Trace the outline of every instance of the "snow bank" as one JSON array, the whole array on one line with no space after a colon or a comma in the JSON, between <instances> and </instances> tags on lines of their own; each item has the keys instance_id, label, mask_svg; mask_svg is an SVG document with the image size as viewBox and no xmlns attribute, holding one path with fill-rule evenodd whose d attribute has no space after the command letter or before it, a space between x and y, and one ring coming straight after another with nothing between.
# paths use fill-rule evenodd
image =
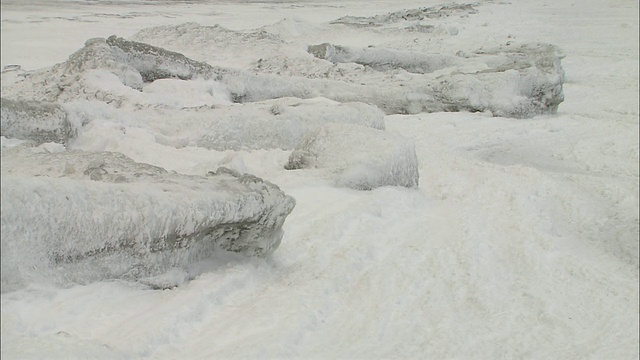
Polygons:
<instances>
[{"instance_id":1,"label":"snow bank","mask_svg":"<svg viewBox=\"0 0 640 360\"><path fill-rule=\"evenodd\" d=\"M195 122L191 131L193 142L197 146L217 150L247 150L280 148L285 150L294 149L308 132L313 131L330 122L360 125L377 129L384 129L384 115L378 108L362 103L345 103L341 104L323 100L318 101L293 99L289 98L212 110L206 112L207 120Z\"/></svg>"},{"instance_id":2,"label":"snow bank","mask_svg":"<svg viewBox=\"0 0 640 360\"><path fill-rule=\"evenodd\" d=\"M189 264L208 257L220 249L256 256L267 255L277 248L282 237L282 224L295 205L294 199L284 194L277 186L248 174L243 175L221 168L205 177L180 175L154 166L134 162L125 156L117 153L88 153L75 151L50 154L37 149L20 146L2 151L2 292L19 288L26 282L45 277L64 284L69 281L81 283L113 278L139 279L162 274L172 269L185 269Z\"/></svg>"},{"instance_id":3,"label":"snow bank","mask_svg":"<svg viewBox=\"0 0 640 360\"><path fill-rule=\"evenodd\" d=\"M134 112L111 108L101 103L81 101L67 104L65 108L80 122L94 121L95 124L85 127L75 143L102 143L104 127L116 129L123 136L141 130L149 134L158 143L178 148L189 146L193 146L222 151L229 150L281 149L290 150L296 147L305 134L330 122L355 124L384 130L384 114L376 107L361 103L338 103L324 99L315 99L303 100L292 98L283 98L258 103L238 104L214 108L204 107L185 109L157 108L144 108Z\"/></svg>"},{"instance_id":4,"label":"snow bank","mask_svg":"<svg viewBox=\"0 0 640 360\"><path fill-rule=\"evenodd\" d=\"M77 133L77 125L72 123L68 117L66 111L56 104L41 102L14 101L2 98L0 101L1 114L0 112L0 134L7 138L14 138L24 140L30 140L37 145L44 143L52 142L66 144L70 138L74 137Z\"/></svg>"},{"instance_id":5,"label":"snow bank","mask_svg":"<svg viewBox=\"0 0 640 360\"><path fill-rule=\"evenodd\" d=\"M363 190L368 190L382 186L402 186L412 188L418 187L418 164L414 146L411 141L403 137L386 132L354 125L340 124L328 124L307 135L300 145L293 151L285 168L291 170L313 168L327 169L337 185Z\"/></svg>"}]
</instances>

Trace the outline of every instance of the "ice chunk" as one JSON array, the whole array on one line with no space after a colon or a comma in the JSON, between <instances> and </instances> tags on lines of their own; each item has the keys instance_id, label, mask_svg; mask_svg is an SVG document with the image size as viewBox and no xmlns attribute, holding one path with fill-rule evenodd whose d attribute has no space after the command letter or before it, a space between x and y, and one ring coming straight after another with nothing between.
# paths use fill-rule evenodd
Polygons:
<instances>
[{"instance_id":1,"label":"ice chunk","mask_svg":"<svg viewBox=\"0 0 640 360\"><path fill-rule=\"evenodd\" d=\"M376 107L361 103L338 103L326 101L302 100L289 98L212 110L207 112L208 121L204 119L200 122L200 127L192 127L191 139L195 139L195 145L215 150L268 149L278 148L286 150L295 148L307 133L317 129L323 125L331 122L355 124L378 129L384 129L384 114Z\"/></svg>"},{"instance_id":2,"label":"ice chunk","mask_svg":"<svg viewBox=\"0 0 640 360\"><path fill-rule=\"evenodd\" d=\"M18 147L2 150L1 276L3 292L21 287L24 282L44 278L63 284L69 281L82 283L111 278L138 279L161 275L167 271L183 268L194 262L208 257L220 249L256 256L267 255L277 248L282 236L282 225L294 206L294 199L286 195L276 186L251 175L220 170L207 176L188 176L168 172L161 168L135 162L123 155L115 153L88 153L76 151L50 154L43 149Z\"/></svg>"},{"instance_id":3,"label":"ice chunk","mask_svg":"<svg viewBox=\"0 0 640 360\"><path fill-rule=\"evenodd\" d=\"M390 77L384 89L376 89L370 86L362 86L360 90L353 89L351 93L342 90L356 85L346 84L341 88L327 84L323 96L337 100L363 101L376 104L388 113L406 113L448 111L492 112L496 116L508 116L521 118L556 112L559 104L564 100L563 88L564 72L561 66L561 59L565 56L558 48L550 44L530 43L476 51L470 56L451 56L377 48L354 48L325 43L308 47L308 51L316 57L337 63L348 62L360 64L382 72L388 72L393 69L403 69L408 72L423 75L408 77L400 82ZM427 74L438 71L435 77Z\"/></svg>"},{"instance_id":4,"label":"ice chunk","mask_svg":"<svg viewBox=\"0 0 640 360\"><path fill-rule=\"evenodd\" d=\"M142 90L144 84L160 79L196 79L215 80L219 78L218 70L210 65L192 60L181 54L145 44L126 40L112 35L109 39L97 38L88 40L84 47L72 54L67 61L56 65L50 69L31 73L25 80L8 87L3 88L3 96L11 98L46 101L66 101L100 95L87 91L82 80L84 75L91 70L107 70L117 76L121 83L133 89Z\"/></svg>"},{"instance_id":5,"label":"ice chunk","mask_svg":"<svg viewBox=\"0 0 640 360\"><path fill-rule=\"evenodd\" d=\"M437 70L458 65L462 61L453 56L437 54L428 54L419 52L403 51L381 48L362 48L334 45L327 43L316 45L312 45L308 47L308 52L318 58L326 60L335 63L355 63L371 67L380 71L396 69L400 68L412 73L430 73Z\"/></svg>"},{"instance_id":6,"label":"ice chunk","mask_svg":"<svg viewBox=\"0 0 640 360\"><path fill-rule=\"evenodd\" d=\"M342 24L361 27L381 26L403 21L417 21L425 19L434 19L455 16L465 16L478 13L473 4L462 4L450 3L429 7L419 8L399 11L367 17L347 16L342 17L331 22L333 24Z\"/></svg>"},{"instance_id":7,"label":"ice chunk","mask_svg":"<svg viewBox=\"0 0 640 360\"><path fill-rule=\"evenodd\" d=\"M15 138L23 140L30 140L37 145L44 143L53 142L66 144L70 138L74 137L77 133L77 127L68 119L67 114L59 105L50 103L33 101L14 101L2 98L1 97L0 102L1 114L0 112L1 126L0 131L1 135L7 138Z\"/></svg>"},{"instance_id":8,"label":"ice chunk","mask_svg":"<svg viewBox=\"0 0 640 360\"><path fill-rule=\"evenodd\" d=\"M476 51L473 56L453 58L449 56L426 54L386 49L358 49L325 44L310 47L309 51L322 58L337 62L351 61L368 66L380 71L380 76L363 73L361 81L356 82L357 78L342 81L248 74L240 72L223 74L221 82L226 83L239 102L264 100L282 96L293 96L303 98L319 96L342 102L363 102L377 106L388 114L451 111L490 112L495 116L505 116L523 118L556 112L559 104L564 100L563 88L564 72L561 66L562 53L553 45L536 43L507 46L490 50ZM398 68L402 68L410 72L405 76L397 76L393 71Z\"/></svg>"},{"instance_id":9,"label":"ice chunk","mask_svg":"<svg viewBox=\"0 0 640 360\"><path fill-rule=\"evenodd\" d=\"M133 113L116 109L104 111L94 103L80 102L67 104L67 109L82 121L88 121L92 118L101 125L86 126L75 143L100 143L103 136L101 124L109 123L111 127L126 129L136 128L141 129L153 135L158 143L174 147L195 146L219 151L230 150L282 149L287 150L293 149L301 140L305 134L329 122L350 123L384 130L384 114L376 107L361 103L339 103L325 99L313 99L303 100L292 98L285 98L258 103L238 104L216 108L204 107L180 110L163 108L159 109L151 108L141 109Z\"/></svg>"},{"instance_id":10,"label":"ice chunk","mask_svg":"<svg viewBox=\"0 0 640 360\"><path fill-rule=\"evenodd\" d=\"M210 65L189 59L183 55L145 44L112 37L108 39L93 39L66 62L55 66L51 70L35 73L21 81L3 87L3 96L14 99L69 102L77 99L99 100L117 107L129 106L135 108L165 104L183 105L184 101L169 101L141 92L143 85L158 79L200 79L216 82L215 86L190 88L199 91L214 91L237 103L255 102L285 97L294 97L304 99L322 97L341 102L361 102L376 106L388 114L451 111L491 112L497 116L526 117L556 112L559 103L563 101L564 73L560 64L561 55L554 46L541 44L515 45L458 57L422 54L383 49L348 49L340 61L358 61L378 67L382 75L340 81L265 74L255 74L240 70L215 68ZM337 47L332 45L324 45L311 50L323 56ZM403 68L416 73L394 74L394 68ZM212 93L205 97L213 102Z\"/></svg>"},{"instance_id":11,"label":"ice chunk","mask_svg":"<svg viewBox=\"0 0 640 360\"><path fill-rule=\"evenodd\" d=\"M392 186L417 187L419 178L417 160L414 145L410 140L388 132L347 124L327 124L321 128L308 134L297 148L293 151L285 168L290 170L311 168L326 169L337 185L363 190L369 190L377 187L390 185Z\"/></svg>"}]
</instances>

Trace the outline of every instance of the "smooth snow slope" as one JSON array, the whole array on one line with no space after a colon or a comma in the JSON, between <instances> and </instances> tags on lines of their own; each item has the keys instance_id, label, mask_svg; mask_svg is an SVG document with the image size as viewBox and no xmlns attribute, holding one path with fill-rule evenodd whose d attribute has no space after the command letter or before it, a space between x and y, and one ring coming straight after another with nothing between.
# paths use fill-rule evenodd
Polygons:
<instances>
[{"instance_id":1,"label":"smooth snow slope","mask_svg":"<svg viewBox=\"0 0 640 360\"><path fill-rule=\"evenodd\" d=\"M284 224L285 233L278 251L265 260L220 254L212 260L193 265L197 278L170 290L158 291L134 282L101 282L63 289L41 284L1 295L2 359L47 358L443 358L638 359L638 346L638 159L638 2L632 0L586 1L481 1L476 7L478 13L419 22L416 30L435 23L432 42L412 32L330 26L328 22L344 16L369 16L437 4L433 1L260 1L181 2L161 1L41 1L2 1L1 65L18 64L29 71L63 61L90 37L116 35L129 37L146 27L194 22L237 30L263 28L299 46L301 50L267 55L261 42L217 55L193 44L176 52L220 66L257 67L257 59L275 72L315 74L320 68L385 86L382 75L356 66L305 68L310 60L301 56L305 44L329 43L357 47L377 46L454 55L457 50L502 45L512 41L554 43L564 51L565 98L556 115L524 119L498 118L476 113L442 113L386 116L386 129L415 141L420 177L420 189L384 187L365 192L336 187L310 170L285 171L290 150L216 151L193 147L176 148L160 144L142 128L124 128L107 120L91 122L69 147L83 150L120 152L138 161L193 175L221 165L262 176L296 199L296 207ZM168 87L168 93L184 104L190 98ZM102 108L87 105L87 113L98 116ZM3 83L18 73L3 73ZM17 143L3 138L3 147Z\"/></svg>"}]
</instances>

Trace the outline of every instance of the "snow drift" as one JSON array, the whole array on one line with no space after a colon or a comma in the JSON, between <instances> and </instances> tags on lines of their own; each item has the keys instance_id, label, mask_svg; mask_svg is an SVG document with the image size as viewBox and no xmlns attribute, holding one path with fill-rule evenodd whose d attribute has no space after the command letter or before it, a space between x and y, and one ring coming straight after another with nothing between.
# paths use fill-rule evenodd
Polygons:
<instances>
[{"instance_id":1,"label":"snow drift","mask_svg":"<svg viewBox=\"0 0 640 360\"><path fill-rule=\"evenodd\" d=\"M278 149L289 150L294 149L308 132L313 131L330 122L355 124L377 129L384 129L384 115L378 108L362 103L339 103L323 100L301 100L290 98L285 98L259 103L238 105L217 109L201 111L191 111L182 115L181 121L190 123L187 136L190 145L216 150L235 150Z\"/></svg>"},{"instance_id":2,"label":"snow drift","mask_svg":"<svg viewBox=\"0 0 640 360\"><path fill-rule=\"evenodd\" d=\"M291 170L295 169L316 168L328 170L330 176L337 185L362 190L369 190L382 186L402 186L412 188L418 187L418 164L413 143L407 139L391 133L355 125L343 124L327 124L321 128L308 134L290 156L285 168Z\"/></svg>"},{"instance_id":3,"label":"snow drift","mask_svg":"<svg viewBox=\"0 0 640 360\"><path fill-rule=\"evenodd\" d=\"M27 281L49 276L61 284L69 281L83 283L112 278L137 279L160 275L172 269L184 270L191 263L209 257L220 249L255 256L267 255L277 248L282 237L282 224L295 205L294 199L284 194L277 186L251 175L243 175L221 168L205 176L191 176L169 173L161 168L135 162L123 155L115 153L89 153L73 151L50 154L36 148L20 147L2 150L2 293L18 288Z\"/></svg>"},{"instance_id":4,"label":"snow drift","mask_svg":"<svg viewBox=\"0 0 640 360\"><path fill-rule=\"evenodd\" d=\"M64 106L69 115L77 123L87 124L94 122L91 126L85 126L78 137L84 142L89 138L95 136L98 143L102 135L93 131L105 127L117 129L126 136L127 130L142 131L150 135L157 143L178 148L189 146L221 151L234 150L278 149L293 150L306 134L330 122L355 124L378 129L384 129L384 114L376 107L361 103L339 103L324 99L315 99L303 100L292 98L283 98L262 102L214 107L204 106L178 109L164 106L153 106L145 107L133 112L118 108L112 108L101 102L74 101Z\"/></svg>"},{"instance_id":5,"label":"snow drift","mask_svg":"<svg viewBox=\"0 0 640 360\"><path fill-rule=\"evenodd\" d=\"M216 101L213 97L196 99L189 97L173 97L172 106L162 102L162 88L189 89L182 80L166 80L155 81L149 87L161 82L152 95L144 99L142 93L133 92L133 103L139 104L136 111L112 107L100 101L77 100L59 105L47 102L2 100L2 136L33 141L36 145L47 142L67 144L70 139L91 137L89 123L98 122L106 126L119 128L126 133L127 129L139 129L150 134L158 143L178 148L192 146L216 150L293 149L308 132L330 122L355 124L384 130L384 114L376 107L362 103L339 103L321 98L305 100L293 98L285 98L246 104L230 104L226 106L206 105L181 107L189 102L205 102ZM143 99L147 105L141 105ZM123 84L121 90L126 90Z\"/></svg>"}]
</instances>

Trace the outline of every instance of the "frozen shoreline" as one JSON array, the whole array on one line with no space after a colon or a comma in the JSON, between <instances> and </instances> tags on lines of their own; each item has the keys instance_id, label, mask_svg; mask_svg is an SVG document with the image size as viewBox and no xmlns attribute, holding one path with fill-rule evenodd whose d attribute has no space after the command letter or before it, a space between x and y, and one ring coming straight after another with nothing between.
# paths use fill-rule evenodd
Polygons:
<instances>
[{"instance_id":1,"label":"frozen shoreline","mask_svg":"<svg viewBox=\"0 0 640 360\"><path fill-rule=\"evenodd\" d=\"M399 24L393 28L330 27L326 23L347 15L364 17L437 4L414 1L379 1L353 2L184 3L180 5L138 5L107 4L48 8L16 2L2 2L2 65L17 64L30 71L64 61L90 37L117 35L128 38L144 28L193 22L240 31L259 28L301 45L329 43L362 49L371 46L454 55L459 49L488 48L513 41L556 44L564 53L565 97L556 114L524 119L491 117L484 113L440 113L384 116L386 131L415 142L420 188L382 187L367 192L336 187L315 169L285 171L291 150L215 150L164 145L146 130L99 121L70 147L78 150L119 152L134 160L192 176L220 165L248 172L274 183L296 199L296 206L283 225L284 235L278 250L265 260L222 256L194 265L195 279L170 290L159 291L131 282L100 282L63 289L52 285L35 285L2 295L2 358L201 358L416 357L605 358L634 359L638 357L638 2L630 1L543 2L480 2L477 14L412 23L413 29L431 29L418 34ZM315 74L331 68L329 75L384 84L384 77L357 64L329 65L303 55L307 48L266 55L262 43L256 40L242 51L229 47L217 52L185 45L184 54L196 60L251 70L261 66L263 71ZM159 89L179 97L178 86ZM16 71L3 73L3 85ZM412 76L398 71L395 78ZM57 148L44 144L42 150Z\"/></svg>"}]
</instances>

